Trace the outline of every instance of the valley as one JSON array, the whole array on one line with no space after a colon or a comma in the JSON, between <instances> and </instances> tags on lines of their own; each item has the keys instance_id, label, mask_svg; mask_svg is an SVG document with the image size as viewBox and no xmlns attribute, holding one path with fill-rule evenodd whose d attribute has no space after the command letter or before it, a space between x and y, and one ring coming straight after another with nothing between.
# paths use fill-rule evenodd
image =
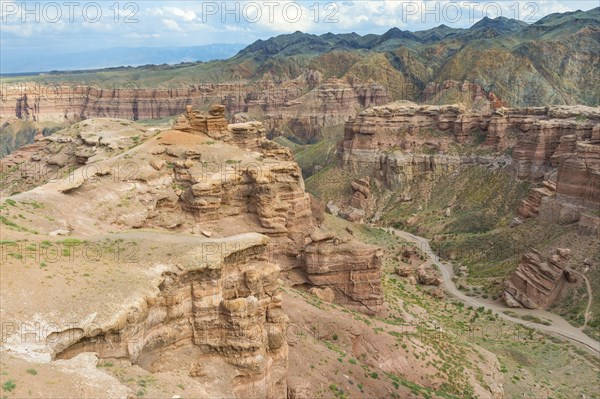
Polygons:
<instances>
[{"instance_id":1,"label":"valley","mask_svg":"<svg viewBox=\"0 0 600 399\"><path fill-rule=\"evenodd\" d=\"M229 59L1 77L0 114L0 398L248 398L543 399L600 398L600 186L600 7L548 14L531 23L503 18L483 18L467 28L440 27L412 31L392 28L381 34L335 33L313 34L297 31L254 42Z\"/></svg>"}]
</instances>

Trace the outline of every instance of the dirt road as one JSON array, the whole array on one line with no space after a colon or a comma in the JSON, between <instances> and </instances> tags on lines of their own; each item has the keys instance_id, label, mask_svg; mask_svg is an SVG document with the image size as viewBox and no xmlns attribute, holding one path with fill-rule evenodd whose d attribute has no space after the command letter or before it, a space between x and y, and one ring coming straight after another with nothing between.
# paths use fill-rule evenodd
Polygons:
<instances>
[{"instance_id":1,"label":"dirt road","mask_svg":"<svg viewBox=\"0 0 600 399\"><path fill-rule=\"evenodd\" d=\"M578 343L584 346L596 355L600 355L600 343L583 333L580 329L569 324L566 320L559 316L544 310L516 309L510 309L515 313L522 315L530 314L540 318L546 319L552 322L550 326L536 323L509 316L503 313L507 308L501 302L467 296L457 288L452 279L454 273L452 265L448 263L442 263L437 256L432 250L427 239L409 233L401 230L390 228L384 228L384 230L391 232L405 240L417 244L420 248L429 258L428 264L435 265L440 271L446 291L460 300L467 305L477 308L482 306L491 309L501 317L512 322L517 323L531 327L537 330L553 333Z\"/></svg>"}]
</instances>

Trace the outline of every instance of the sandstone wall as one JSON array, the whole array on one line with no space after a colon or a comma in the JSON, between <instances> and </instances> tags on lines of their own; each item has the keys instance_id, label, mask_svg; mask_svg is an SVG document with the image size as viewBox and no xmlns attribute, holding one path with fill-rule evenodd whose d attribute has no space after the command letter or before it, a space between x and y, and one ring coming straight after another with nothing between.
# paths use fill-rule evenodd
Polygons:
<instances>
[{"instance_id":1,"label":"sandstone wall","mask_svg":"<svg viewBox=\"0 0 600 399\"><path fill-rule=\"evenodd\" d=\"M263 126L257 122L229 125L230 136L225 137L243 148L261 152L265 160L254 167L237 167L228 172L226 182L217 174L207 180L201 162L187 161L174 163L175 181L184 187L189 187L179 196L182 208L200 219L225 219L229 216L250 213L257 216L262 232L272 237L289 239L292 245L280 249L287 258L284 264L292 264L291 268L297 267L299 260L301 269L306 273L307 281L314 286L332 288L336 294L336 300L370 313L375 313L383 303L381 283L381 252L379 248L356 241L341 243L334 237L322 232L318 228L312 208L316 205L304 190L304 184L299 166L292 160L289 151L265 139ZM188 112L186 116L192 126L197 125L198 113ZM192 128L192 132L205 134Z\"/></svg>"},{"instance_id":2,"label":"sandstone wall","mask_svg":"<svg viewBox=\"0 0 600 399\"><path fill-rule=\"evenodd\" d=\"M304 249L304 266L310 283L319 287L329 287L334 291L336 301L361 311L373 314L377 312L383 304L383 292L381 284L382 273L381 272L383 252L380 248L356 241L349 241L343 242L334 237L316 237L312 235L311 241Z\"/></svg>"},{"instance_id":3,"label":"sandstone wall","mask_svg":"<svg viewBox=\"0 0 600 399\"><path fill-rule=\"evenodd\" d=\"M591 107L577 106L558 106L531 108L499 108L486 113L475 113L460 105L446 105L442 106L422 105L406 102L397 102L368 109L346 123L344 138L341 149L343 166L355 171L360 170L378 178L393 189L401 188L412 182L417 176L434 179L454 171L463 164L497 164L511 165L515 178L535 181L549 180L549 184L556 187L556 198L562 202L589 207L598 207L599 196L598 166L600 109ZM537 214L542 196L554 195L541 188L531 196L520 212L521 216ZM457 145L464 144L488 151L493 155L481 156L445 155Z\"/></svg>"},{"instance_id":4,"label":"sandstone wall","mask_svg":"<svg viewBox=\"0 0 600 399\"><path fill-rule=\"evenodd\" d=\"M142 299L119 315L115 326L102 326L95 336L71 331L55 333L47 339L54 349L54 357L58 359L70 358L82 352L96 352L100 358L124 358L151 371L165 371L172 367L189 371L189 375L203 381L209 378L228 378L230 393L239 398L284 398L287 391L287 358L288 348L285 335L289 318L281 309L282 295L278 287L279 266L268 261L266 249L268 239L247 235L236 240L238 247L221 260L211 260L202 246L185 257L179 272L164 272L155 296ZM170 353L185 347L194 354L191 359L170 360Z\"/></svg>"},{"instance_id":5,"label":"sandstone wall","mask_svg":"<svg viewBox=\"0 0 600 399\"><path fill-rule=\"evenodd\" d=\"M389 101L387 92L382 86L352 77L325 80L319 72L308 70L296 78L280 82L266 79L257 82L201 83L175 83L170 86L157 88L143 88L134 83L119 83L108 89L93 83L36 84L26 83L3 86L0 104L0 116L15 116L19 119L37 121L76 121L97 117L107 117L133 120L162 118L179 115L189 106L200 109L206 109L213 103L223 104L232 121L235 114L244 114L239 117L248 120L258 118L264 122L266 129L276 134L292 134L307 140L314 138L322 127L343 124L349 116L366 107L383 104Z\"/></svg>"},{"instance_id":6,"label":"sandstone wall","mask_svg":"<svg viewBox=\"0 0 600 399\"><path fill-rule=\"evenodd\" d=\"M318 205L305 190L301 171L289 150L265 138L265 130L259 121L228 125L224 115L224 106L214 105L206 114L189 109L175 121L174 129L160 134L137 146L133 136L139 141L147 138L150 132L147 128L140 132L127 130L120 121L99 120L100 127L82 129L80 124L46 138L36 147L17 151L1 163L7 173L1 188L8 193L30 189L56 176L68 177L57 182L50 191L76 196L83 193L94 201L86 204L110 229L160 229L208 235L217 230L220 237L249 232L259 232L272 238L272 258L287 272L300 272L305 283L317 286L331 286L337 289L339 302L353 302L364 311L374 312L382 302L380 274L381 263L376 261L378 248L355 242L330 248L332 259L348 264L328 282L313 276L328 273L330 259L326 256L318 257L319 262L310 256L314 234L321 234L316 218L322 219L322 210L312 211ZM88 225L79 218L73 218L74 229L88 229ZM356 267L356 275L365 274L348 286L349 274ZM127 158L115 157L120 151L127 151ZM357 265L353 263L355 258L362 259Z\"/></svg>"}]
</instances>

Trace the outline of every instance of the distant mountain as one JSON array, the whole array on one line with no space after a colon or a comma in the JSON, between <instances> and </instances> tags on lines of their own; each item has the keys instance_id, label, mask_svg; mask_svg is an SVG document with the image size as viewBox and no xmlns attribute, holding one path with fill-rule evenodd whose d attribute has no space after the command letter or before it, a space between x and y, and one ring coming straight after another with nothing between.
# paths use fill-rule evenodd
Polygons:
<instances>
[{"instance_id":1,"label":"distant mountain","mask_svg":"<svg viewBox=\"0 0 600 399\"><path fill-rule=\"evenodd\" d=\"M136 66L152 64L177 64L185 62L207 61L230 58L246 45L243 44L213 44L209 45L184 47L147 47L131 48L123 47L89 51L84 51L60 54L54 54L50 57L45 55L28 54L18 50L1 49L0 70L2 74L11 73L44 72L56 70L67 71L106 68L122 66Z\"/></svg>"},{"instance_id":2,"label":"distant mountain","mask_svg":"<svg viewBox=\"0 0 600 399\"><path fill-rule=\"evenodd\" d=\"M506 103L515 106L580 103L600 106L600 7L591 10L549 15L532 25L516 20L500 17L494 19L484 18L468 29L456 29L443 25L425 31L411 32L393 28L382 35L328 34L318 36L299 32L253 43L225 64L238 74L237 65L243 65L248 78L268 71L274 76L293 77L304 68L317 69L325 75L342 76L348 74L380 82L388 88L395 99L419 100L420 93L430 81L440 83L446 80L468 81L481 84L487 92L492 91ZM249 68L253 63L257 69Z\"/></svg>"},{"instance_id":3,"label":"distant mountain","mask_svg":"<svg viewBox=\"0 0 600 399\"><path fill-rule=\"evenodd\" d=\"M478 84L487 92L493 92L508 106L522 106L577 103L596 106L600 105L600 7L586 11L551 14L532 24L501 17L493 19L484 18L467 29L457 29L442 25L425 31L411 32L393 28L381 35L372 34L360 35L355 33L315 35L298 31L264 40L259 40L244 48L230 59L205 63L191 63L175 66L147 66L135 68L114 68L104 73L103 78L108 83L112 78L132 80L146 87L166 86L171 87L182 82L223 82L241 79L255 81L265 78L278 80L293 79L309 69L319 71L325 78L351 76L380 83L388 89L391 98L420 101L424 88L431 82L440 84L446 80L467 81ZM72 74L59 73L37 79L67 80L73 78ZM97 74L88 72L76 75L81 80L96 80Z\"/></svg>"}]
</instances>

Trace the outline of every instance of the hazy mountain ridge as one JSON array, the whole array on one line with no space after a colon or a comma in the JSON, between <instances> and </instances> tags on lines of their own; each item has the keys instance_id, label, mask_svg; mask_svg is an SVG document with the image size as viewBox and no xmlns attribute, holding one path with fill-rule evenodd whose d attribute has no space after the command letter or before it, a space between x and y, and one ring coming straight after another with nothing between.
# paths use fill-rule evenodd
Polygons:
<instances>
[{"instance_id":1,"label":"hazy mountain ridge","mask_svg":"<svg viewBox=\"0 0 600 399\"><path fill-rule=\"evenodd\" d=\"M20 52L3 50L0 67L2 73L19 73L40 71L96 69L121 66L138 66L150 64L178 64L184 62L204 62L219 59L228 59L245 46L244 44L209 44L211 45L176 47L140 47L136 48L122 47L111 48L101 52L102 56L98 56L98 50L91 50L58 54L52 57L38 54L24 54Z\"/></svg>"}]
</instances>

